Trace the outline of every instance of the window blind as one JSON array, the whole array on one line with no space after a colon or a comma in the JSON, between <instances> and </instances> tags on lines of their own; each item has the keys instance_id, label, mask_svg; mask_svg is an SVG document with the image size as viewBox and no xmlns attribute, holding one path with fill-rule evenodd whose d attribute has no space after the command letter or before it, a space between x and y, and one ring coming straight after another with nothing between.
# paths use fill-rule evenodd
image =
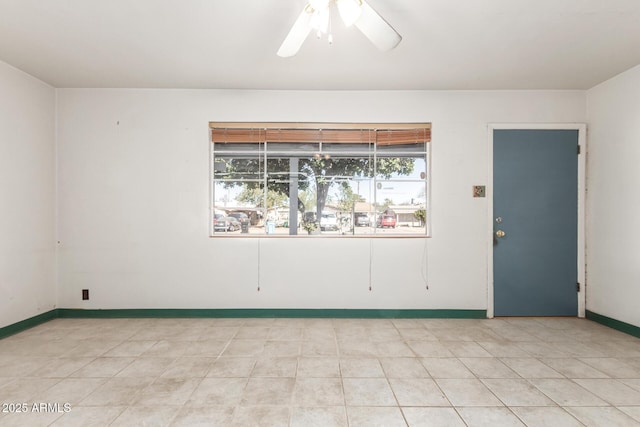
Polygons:
<instances>
[{"instance_id":1,"label":"window blind","mask_svg":"<svg viewBox=\"0 0 640 427\"><path fill-rule=\"evenodd\" d=\"M259 143L263 142L274 143L344 143L355 144L360 143L367 144L375 142L379 145L399 145L430 142L431 136L430 125L418 128L394 129L320 129L260 128L240 128L216 127L212 125L211 134L211 141L215 143Z\"/></svg>"}]
</instances>

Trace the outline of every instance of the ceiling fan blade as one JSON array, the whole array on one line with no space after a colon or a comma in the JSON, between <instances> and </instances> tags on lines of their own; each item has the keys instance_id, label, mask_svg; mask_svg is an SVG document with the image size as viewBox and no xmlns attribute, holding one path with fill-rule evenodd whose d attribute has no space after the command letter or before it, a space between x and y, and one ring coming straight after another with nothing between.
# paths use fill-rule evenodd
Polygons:
<instances>
[{"instance_id":1,"label":"ceiling fan blade","mask_svg":"<svg viewBox=\"0 0 640 427\"><path fill-rule=\"evenodd\" d=\"M305 7L293 25L290 31L277 52L277 55L281 57L290 57L295 55L299 50L311 30L310 22L312 15L309 11L309 7Z\"/></svg>"},{"instance_id":2,"label":"ceiling fan blade","mask_svg":"<svg viewBox=\"0 0 640 427\"><path fill-rule=\"evenodd\" d=\"M387 51L396 47L401 42L402 38L380 15L363 0L362 3L362 12L359 18L354 25L379 49L383 51Z\"/></svg>"}]
</instances>

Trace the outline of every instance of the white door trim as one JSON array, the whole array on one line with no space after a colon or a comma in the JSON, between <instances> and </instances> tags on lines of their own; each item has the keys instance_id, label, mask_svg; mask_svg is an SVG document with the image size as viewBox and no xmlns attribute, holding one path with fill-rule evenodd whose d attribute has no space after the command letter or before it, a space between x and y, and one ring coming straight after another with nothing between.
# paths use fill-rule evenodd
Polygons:
<instances>
[{"instance_id":1,"label":"white door trim","mask_svg":"<svg viewBox=\"0 0 640 427\"><path fill-rule=\"evenodd\" d=\"M487 245L488 251L487 270L488 274L487 281L488 285L487 296L487 318L494 318L494 282L493 259L493 231L494 227L493 200L493 143L494 130L510 129L533 130L542 130L546 129L557 130L578 130L578 142L581 148L581 153L578 157L578 230L577 266L578 281L581 285L581 291L577 294L578 300L578 317L585 317L586 297L586 232L585 228L586 222L586 175L587 131L586 124L580 123L553 123L545 124L537 123L531 124L523 123L495 124L491 122L488 126L488 176L486 197L488 198L488 222Z\"/></svg>"}]
</instances>

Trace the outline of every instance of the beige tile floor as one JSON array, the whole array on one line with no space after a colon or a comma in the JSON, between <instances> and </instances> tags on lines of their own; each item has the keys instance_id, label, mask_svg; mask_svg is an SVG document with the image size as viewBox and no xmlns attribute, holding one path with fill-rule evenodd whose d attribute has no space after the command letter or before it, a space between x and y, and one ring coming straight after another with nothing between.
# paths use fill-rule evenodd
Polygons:
<instances>
[{"instance_id":1,"label":"beige tile floor","mask_svg":"<svg viewBox=\"0 0 640 427\"><path fill-rule=\"evenodd\" d=\"M483 320L439 319L58 319L0 341L0 426L7 426L349 426L640 426L640 340L583 319L516 318Z\"/></svg>"}]
</instances>

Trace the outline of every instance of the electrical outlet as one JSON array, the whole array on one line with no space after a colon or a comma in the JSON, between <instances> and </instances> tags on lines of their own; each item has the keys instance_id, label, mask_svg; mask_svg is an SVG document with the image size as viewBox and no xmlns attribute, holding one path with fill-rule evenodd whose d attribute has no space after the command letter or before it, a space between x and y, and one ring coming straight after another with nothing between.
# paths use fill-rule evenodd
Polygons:
<instances>
[{"instance_id":1,"label":"electrical outlet","mask_svg":"<svg viewBox=\"0 0 640 427\"><path fill-rule=\"evenodd\" d=\"M87 289L83 289L82 292L82 300L89 300L89 290Z\"/></svg>"}]
</instances>

